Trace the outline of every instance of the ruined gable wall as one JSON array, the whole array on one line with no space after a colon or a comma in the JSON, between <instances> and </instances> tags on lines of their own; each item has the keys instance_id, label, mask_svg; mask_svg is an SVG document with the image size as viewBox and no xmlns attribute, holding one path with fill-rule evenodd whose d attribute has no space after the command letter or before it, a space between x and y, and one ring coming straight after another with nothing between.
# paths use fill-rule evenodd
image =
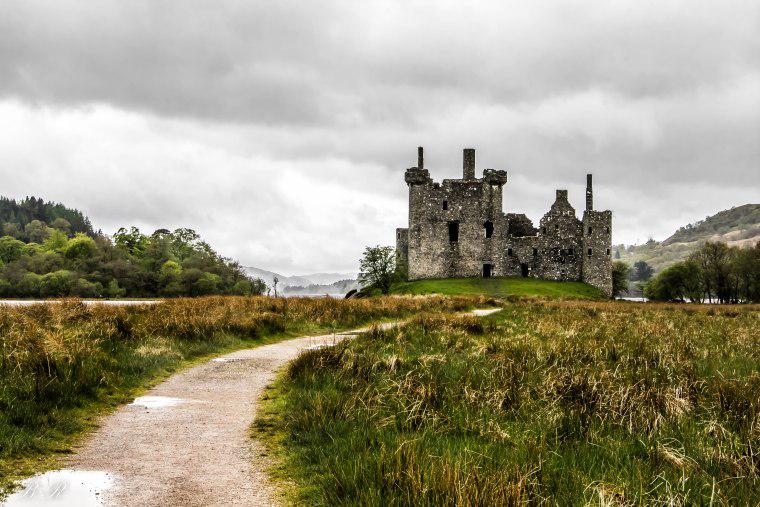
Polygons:
<instances>
[{"instance_id":1,"label":"ruined gable wall","mask_svg":"<svg viewBox=\"0 0 760 507\"><path fill-rule=\"evenodd\" d=\"M600 289L608 295L612 295L612 267L611 244L611 229L612 215L611 211L598 211L588 210L584 212L582 223L583 243L582 280Z\"/></svg>"},{"instance_id":2,"label":"ruined gable wall","mask_svg":"<svg viewBox=\"0 0 760 507\"><path fill-rule=\"evenodd\" d=\"M557 190L556 199L550 210L542 218L539 225L539 260L536 272L536 276L550 280L580 280L582 275L581 245L581 221L577 219L574 208L568 203L566 190Z\"/></svg>"}]
</instances>

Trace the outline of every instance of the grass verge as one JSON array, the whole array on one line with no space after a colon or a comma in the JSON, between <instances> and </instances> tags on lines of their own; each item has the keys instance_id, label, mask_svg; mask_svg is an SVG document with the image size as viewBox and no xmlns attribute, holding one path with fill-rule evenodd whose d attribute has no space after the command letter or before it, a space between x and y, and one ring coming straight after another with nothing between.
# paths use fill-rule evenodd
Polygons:
<instances>
[{"instance_id":1,"label":"grass verge","mask_svg":"<svg viewBox=\"0 0 760 507\"><path fill-rule=\"evenodd\" d=\"M319 298L211 297L207 298L169 300L157 305L118 306L88 305L74 299L53 305L45 304L18 307L0 306L0 489L7 489L15 480L56 466L82 434L94 425L97 417L132 399L136 395L177 370L214 355L298 335L346 329L379 320L402 317L421 311L438 310L454 311L473 306L473 298L413 298L391 297L360 301Z\"/></svg>"},{"instance_id":2,"label":"grass verge","mask_svg":"<svg viewBox=\"0 0 760 507\"><path fill-rule=\"evenodd\" d=\"M569 299L590 299L594 300L605 299L603 293L594 287L582 282L561 282L527 278L462 278L458 279L440 279L420 280L395 284L392 288L392 294L430 294L453 295L484 295L500 298L507 298L511 296L533 296Z\"/></svg>"},{"instance_id":3,"label":"grass verge","mask_svg":"<svg viewBox=\"0 0 760 507\"><path fill-rule=\"evenodd\" d=\"M254 429L280 461L272 473L288 483L289 501L313 505L508 505L531 503L571 505L693 504L756 505L760 502L760 320L758 307L685 307L608 302L546 301L507 304L502 312L481 320L470 317L419 316L401 330L376 331L330 348L304 353L281 374L259 414Z\"/></svg>"}]
</instances>

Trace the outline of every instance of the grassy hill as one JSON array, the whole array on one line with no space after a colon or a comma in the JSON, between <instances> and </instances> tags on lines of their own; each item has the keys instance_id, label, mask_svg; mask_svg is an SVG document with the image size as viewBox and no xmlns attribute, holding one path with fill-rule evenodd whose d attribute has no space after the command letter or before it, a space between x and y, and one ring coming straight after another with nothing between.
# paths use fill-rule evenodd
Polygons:
<instances>
[{"instance_id":1,"label":"grassy hill","mask_svg":"<svg viewBox=\"0 0 760 507\"><path fill-rule=\"evenodd\" d=\"M702 244L707 241L718 241L726 243L731 246L742 246L754 244L760 240L760 204L748 204L720 212L701 221L682 227L668 238L661 242L652 240L642 245L616 245L612 250L620 253L620 260L632 264L637 261L644 260L658 271L686 258Z\"/></svg>"},{"instance_id":2,"label":"grassy hill","mask_svg":"<svg viewBox=\"0 0 760 507\"><path fill-rule=\"evenodd\" d=\"M540 296L576 299L597 299L604 298L603 294L597 289L585 283L579 282L558 282L527 278L462 278L458 279L434 279L400 283L393 286L392 290L393 294L429 294L433 293L445 295L486 295L496 297L519 296Z\"/></svg>"}]
</instances>

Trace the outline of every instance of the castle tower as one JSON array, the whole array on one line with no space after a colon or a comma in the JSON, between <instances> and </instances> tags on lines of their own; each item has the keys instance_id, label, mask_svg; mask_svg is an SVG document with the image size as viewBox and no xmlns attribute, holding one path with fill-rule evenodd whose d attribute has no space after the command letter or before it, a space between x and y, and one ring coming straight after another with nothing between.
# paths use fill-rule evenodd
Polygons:
<instances>
[{"instance_id":1,"label":"castle tower","mask_svg":"<svg viewBox=\"0 0 760 507\"><path fill-rule=\"evenodd\" d=\"M582 265L582 280L600 289L608 295L612 295L612 272L611 237L612 215L611 211L593 211L592 174L587 174L586 209L583 214Z\"/></svg>"},{"instance_id":2,"label":"castle tower","mask_svg":"<svg viewBox=\"0 0 760 507\"><path fill-rule=\"evenodd\" d=\"M465 148L463 151L463 180L475 180L475 149L471 148Z\"/></svg>"}]
</instances>

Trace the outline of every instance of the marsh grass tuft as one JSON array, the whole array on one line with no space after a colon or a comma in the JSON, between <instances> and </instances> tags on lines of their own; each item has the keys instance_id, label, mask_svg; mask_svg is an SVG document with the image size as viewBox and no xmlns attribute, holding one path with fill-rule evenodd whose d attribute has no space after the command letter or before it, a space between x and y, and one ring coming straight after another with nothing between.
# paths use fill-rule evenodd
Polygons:
<instances>
[{"instance_id":1,"label":"marsh grass tuft","mask_svg":"<svg viewBox=\"0 0 760 507\"><path fill-rule=\"evenodd\" d=\"M272 399L258 419L262 432L283 460L278 473L296 482L293 501L319 505L491 505L548 504L575 505L696 504L757 505L760 501L760 318L758 308L693 307L686 311L673 305L564 301L516 301L494 315L480 320L460 316L418 315L402 328L375 332L330 348L310 352L296 360L277 382Z\"/></svg>"}]
</instances>

